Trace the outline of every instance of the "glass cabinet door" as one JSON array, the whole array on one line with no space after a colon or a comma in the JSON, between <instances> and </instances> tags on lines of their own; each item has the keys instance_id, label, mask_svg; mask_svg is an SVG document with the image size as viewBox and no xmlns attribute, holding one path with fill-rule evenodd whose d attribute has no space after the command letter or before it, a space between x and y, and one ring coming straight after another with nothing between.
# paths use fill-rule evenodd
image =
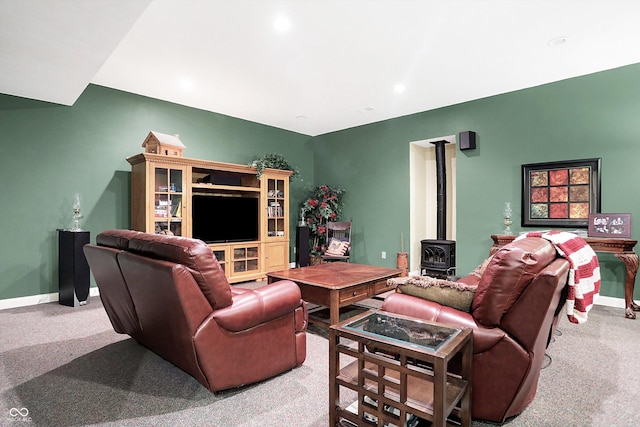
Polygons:
<instances>
[{"instance_id":1,"label":"glass cabinet door","mask_svg":"<svg viewBox=\"0 0 640 427\"><path fill-rule=\"evenodd\" d=\"M154 230L156 234L164 234L182 236L183 194L183 180L184 174L183 170L159 167L155 167L154 174Z\"/></svg>"},{"instance_id":2,"label":"glass cabinet door","mask_svg":"<svg viewBox=\"0 0 640 427\"><path fill-rule=\"evenodd\" d=\"M224 249L213 249L213 253L217 260L222 270L222 271L226 273L226 267L227 263L226 254L226 250Z\"/></svg>"},{"instance_id":3,"label":"glass cabinet door","mask_svg":"<svg viewBox=\"0 0 640 427\"><path fill-rule=\"evenodd\" d=\"M256 272L259 270L259 250L258 246L235 246L233 249L233 269L232 274L238 274Z\"/></svg>"},{"instance_id":4,"label":"glass cabinet door","mask_svg":"<svg viewBox=\"0 0 640 427\"><path fill-rule=\"evenodd\" d=\"M285 230L285 211L284 211L286 203L285 194L285 179L279 179L269 178L267 182L267 237L283 237L286 235Z\"/></svg>"}]
</instances>

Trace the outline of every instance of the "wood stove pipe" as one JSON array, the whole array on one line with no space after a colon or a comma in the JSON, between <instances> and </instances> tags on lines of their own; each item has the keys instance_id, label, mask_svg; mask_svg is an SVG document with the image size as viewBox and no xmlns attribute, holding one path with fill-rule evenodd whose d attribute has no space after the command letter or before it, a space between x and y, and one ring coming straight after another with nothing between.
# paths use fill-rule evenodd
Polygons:
<instances>
[{"instance_id":1,"label":"wood stove pipe","mask_svg":"<svg viewBox=\"0 0 640 427\"><path fill-rule=\"evenodd\" d=\"M437 240L446 240L446 175L445 152L445 144L449 142L444 140L430 142L435 145L436 163L437 195Z\"/></svg>"}]
</instances>

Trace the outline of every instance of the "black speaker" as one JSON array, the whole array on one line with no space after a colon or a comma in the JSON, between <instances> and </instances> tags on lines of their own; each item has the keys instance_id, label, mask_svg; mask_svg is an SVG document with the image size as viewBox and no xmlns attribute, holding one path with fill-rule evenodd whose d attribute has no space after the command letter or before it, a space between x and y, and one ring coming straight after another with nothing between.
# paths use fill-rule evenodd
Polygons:
<instances>
[{"instance_id":1,"label":"black speaker","mask_svg":"<svg viewBox=\"0 0 640 427\"><path fill-rule=\"evenodd\" d=\"M298 226L296 230L296 263L298 267L304 267L309 265L309 228L306 226Z\"/></svg>"},{"instance_id":2,"label":"black speaker","mask_svg":"<svg viewBox=\"0 0 640 427\"><path fill-rule=\"evenodd\" d=\"M86 304L89 296L90 278L90 272L88 264L83 251L83 246L89 243L90 237L90 231L77 231L59 230L59 304L75 307Z\"/></svg>"},{"instance_id":3,"label":"black speaker","mask_svg":"<svg viewBox=\"0 0 640 427\"><path fill-rule=\"evenodd\" d=\"M465 131L459 133L459 144L460 150L470 150L476 148L476 133L472 131Z\"/></svg>"}]
</instances>

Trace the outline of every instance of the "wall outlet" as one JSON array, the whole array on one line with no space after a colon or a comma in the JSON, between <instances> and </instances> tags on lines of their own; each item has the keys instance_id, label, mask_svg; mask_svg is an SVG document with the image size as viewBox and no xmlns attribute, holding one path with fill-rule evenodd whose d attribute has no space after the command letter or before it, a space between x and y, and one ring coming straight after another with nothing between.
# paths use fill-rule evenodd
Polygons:
<instances>
[{"instance_id":1,"label":"wall outlet","mask_svg":"<svg viewBox=\"0 0 640 427\"><path fill-rule=\"evenodd\" d=\"M381 252L381 257L382 259L386 259L386 252L384 251Z\"/></svg>"}]
</instances>

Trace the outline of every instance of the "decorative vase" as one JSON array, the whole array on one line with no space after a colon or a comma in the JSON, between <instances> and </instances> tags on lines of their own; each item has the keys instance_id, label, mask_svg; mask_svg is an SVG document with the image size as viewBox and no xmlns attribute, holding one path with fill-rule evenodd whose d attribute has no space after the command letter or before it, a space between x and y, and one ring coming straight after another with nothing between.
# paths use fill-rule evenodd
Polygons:
<instances>
[{"instance_id":1,"label":"decorative vase","mask_svg":"<svg viewBox=\"0 0 640 427\"><path fill-rule=\"evenodd\" d=\"M401 270L401 272L400 277L404 277L408 276L408 253L406 252L398 252L397 255L397 269Z\"/></svg>"},{"instance_id":2,"label":"decorative vase","mask_svg":"<svg viewBox=\"0 0 640 427\"><path fill-rule=\"evenodd\" d=\"M322 262L322 257L319 255L310 255L309 260L309 265L311 266L320 265Z\"/></svg>"}]
</instances>

